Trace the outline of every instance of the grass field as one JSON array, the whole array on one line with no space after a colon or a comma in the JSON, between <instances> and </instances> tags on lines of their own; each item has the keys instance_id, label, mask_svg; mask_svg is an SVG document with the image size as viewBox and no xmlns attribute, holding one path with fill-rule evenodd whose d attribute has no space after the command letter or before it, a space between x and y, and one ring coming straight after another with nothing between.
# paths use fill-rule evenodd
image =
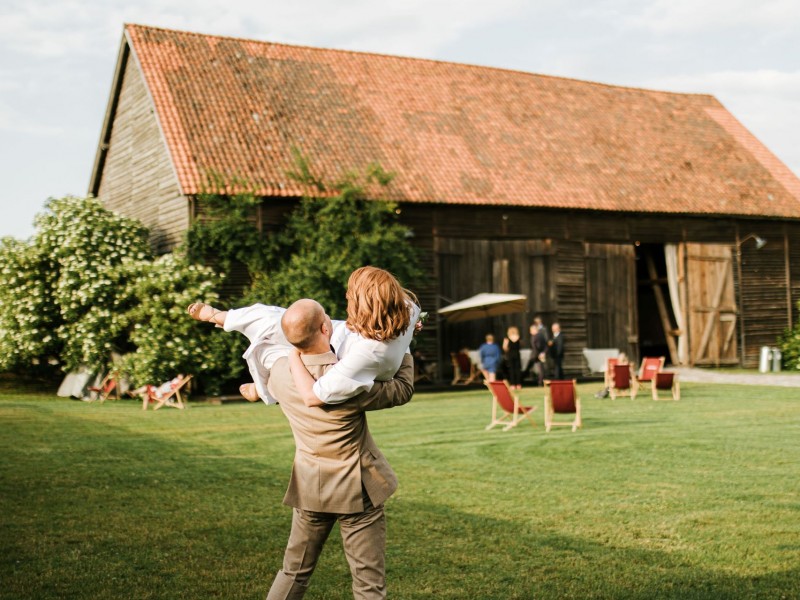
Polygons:
<instances>
[{"instance_id":1,"label":"grass field","mask_svg":"<svg viewBox=\"0 0 800 600\"><path fill-rule=\"evenodd\" d=\"M585 428L574 435L566 428L544 434L539 406L536 430L525 423L510 432L482 430L489 420L488 392L479 390L417 395L408 406L369 415L371 431L401 479L399 491L387 502L389 598L399 599L475 599L631 598L640 599L800 598L800 389L684 384L681 402L592 398L596 384L581 386ZM290 509L281 504L293 455L292 436L279 408L241 403L144 412L134 400L89 404L42 395L0 393L0 598L263 599L281 560L290 524ZM329 541L306 599L351 599L348 569L336 531ZM522 390L531 403L542 404L538 391Z\"/></svg>"}]
</instances>

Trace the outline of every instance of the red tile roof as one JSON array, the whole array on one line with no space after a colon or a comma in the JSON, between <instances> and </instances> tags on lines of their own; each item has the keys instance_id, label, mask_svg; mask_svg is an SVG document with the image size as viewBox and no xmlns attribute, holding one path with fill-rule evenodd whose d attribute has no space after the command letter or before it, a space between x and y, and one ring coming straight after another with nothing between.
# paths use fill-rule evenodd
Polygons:
<instances>
[{"instance_id":1,"label":"red tile roof","mask_svg":"<svg viewBox=\"0 0 800 600\"><path fill-rule=\"evenodd\" d=\"M304 191L285 174L293 168L292 146L308 156L315 171L329 179L374 162L397 174L387 196L395 201L543 207L672 213L752 215L800 218L800 181L713 97L634 89L493 68L355 52L311 48L126 25L127 37L150 91L184 194L200 192L208 170L246 178L265 196L299 196Z\"/></svg>"}]
</instances>

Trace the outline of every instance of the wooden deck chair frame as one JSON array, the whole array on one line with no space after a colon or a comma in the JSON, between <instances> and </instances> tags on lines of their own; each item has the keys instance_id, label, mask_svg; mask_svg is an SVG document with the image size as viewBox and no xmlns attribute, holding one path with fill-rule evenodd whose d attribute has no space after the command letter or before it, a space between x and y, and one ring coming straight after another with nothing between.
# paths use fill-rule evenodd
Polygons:
<instances>
[{"instance_id":1,"label":"wooden deck chair frame","mask_svg":"<svg viewBox=\"0 0 800 600\"><path fill-rule=\"evenodd\" d=\"M651 382L655 374L662 371L665 363L665 359L664 355L659 357L643 357L637 377L640 385L643 389L651 386Z\"/></svg>"},{"instance_id":2,"label":"wooden deck chair frame","mask_svg":"<svg viewBox=\"0 0 800 600\"><path fill-rule=\"evenodd\" d=\"M481 375L475 364L465 352L452 352L451 357L454 373L454 377L450 385L467 385L474 382L478 382ZM466 366L467 362L469 365L468 369Z\"/></svg>"},{"instance_id":3,"label":"wooden deck chair frame","mask_svg":"<svg viewBox=\"0 0 800 600\"><path fill-rule=\"evenodd\" d=\"M503 431L507 431L527 419L534 428L535 423L531 416L536 407L522 406L517 395L512 392L506 381L484 381L485 385L488 387L493 399L492 404L492 419L490 423L485 429L489 430L498 425L504 425ZM498 419L498 406L504 414Z\"/></svg>"},{"instance_id":4,"label":"wooden deck chair frame","mask_svg":"<svg viewBox=\"0 0 800 600\"><path fill-rule=\"evenodd\" d=\"M90 386L86 389L94 396L88 401L98 401L102 403L110 397L112 393L115 395L115 399L120 400L119 385L119 374L113 371L106 375L98 386Z\"/></svg>"},{"instance_id":5,"label":"wooden deck chair frame","mask_svg":"<svg viewBox=\"0 0 800 600\"><path fill-rule=\"evenodd\" d=\"M427 370L422 367L415 358L414 363L414 384L424 381L433 382L433 380Z\"/></svg>"},{"instance_id":6,"label":"wooden deck chair frame","mask_svg":"<svg viewBox=\"0 0 800 600\"><path fill-rule=\"evenodd\" d=\"M634 373L629 364L617 364L614 368L614 375L613 380L609 389L609 397L613 400L619 397L629 396L632 400L636 398L639 388L639 383Z\"/></svg>"},{"instance_id":7,"label":"wooden deck chair frame","mask_svg":"<svg viewBox=\"0 0 800 600\"><path fill-rule=\"evenodd\" d=\"M617 357L610 357L606 359L606 365L604 373L604 386L606 389L610 389L613 383L613 370L615 365L618 364L619 358Z\"/></svg>"},{"instance_id":8,"label":"wooden deck chair frame","mask_svg":"<svg viewBox=\"0 0 800 600\"><path fill-rule=\"evenodd\" d=\"M146 410L149 402L153 402L156 404L152 410L157 410L163 406L168 406L180 409L184 409L186 405L181 395L181 389L186 386L193 376L188 374L180 380L176 386L160 398L156 398L155 386L148 386L148 393L143 398L143 410Z\"/></svg>"},{"instance_id":9,"label":"wooden deck chair frame","mask_svg":"<svg viewBox=\"0 0 800 600\"><path fill-rule=\"evenodd\" d=\"M582 426L580 399L577 392L577 380L544 380L545 389L544 408L545 431L549 432L553 426L570 426L573 432ZM555 414L575 414L574 419L570 421L554 421Z\"/></svg>"},{"instance_id":10,"label":"wooden deck chair frame","mask_svg":"<svg viewBox=\"0 0 800 600\"><path fill-rule=\"evenodd\" d=\"M671 372L661 371L656 374L651 387L653 400L660 400L658 393L660 391L669 391L674 401L680 401L680 386L677 373Z\"/></svg>"}]
</instances>

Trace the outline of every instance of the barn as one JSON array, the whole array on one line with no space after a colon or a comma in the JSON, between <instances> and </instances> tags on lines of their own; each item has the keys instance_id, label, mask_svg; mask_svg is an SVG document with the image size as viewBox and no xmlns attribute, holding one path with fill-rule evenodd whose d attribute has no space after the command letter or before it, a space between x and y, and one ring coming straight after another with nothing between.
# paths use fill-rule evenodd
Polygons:
<instances>
[{"instance_id":1,"label":"barn","mask_svg":"<svg viewBox=\"0 0 800 600\"><path fill-rule=\"evenodd\" d=\"M800 297L800 180L712 96L637 89L494 68L365 53L314 48L125 25L89 188L109 208L142 221L151 229L153 246L162 253L173 249L190 223L204 213L198 198L210 172L248 180L262 200L252 219L266 237L276 230L303 192L285 173L293 168L292 148L310 157L315 169L331 179L374 162L397 175L383 196L397 203L401 220L410 227L427 277L413 285L428 312L483 291L527 294L529 312L456 325L434 318L419 342L427 355L436 357L445 376L451 350L477 346L487 331L501 334L512 323L524 331L536 313L547 323L560 322L567 342L565 372L576 375L583 371L582 348L617 347L634 357L659 353L674 364L755 366L761 346L770 345L797 320Z\"/></svg>"}]
</instances>

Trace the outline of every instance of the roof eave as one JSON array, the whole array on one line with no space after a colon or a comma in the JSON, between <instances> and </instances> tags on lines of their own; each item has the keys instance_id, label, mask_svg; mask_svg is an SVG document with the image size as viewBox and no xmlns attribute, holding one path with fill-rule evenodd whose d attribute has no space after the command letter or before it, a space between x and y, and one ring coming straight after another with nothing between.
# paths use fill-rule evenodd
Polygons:
<instances>
[{"instance_id":1,"label":"roof eave","mask_svg":"<svg viewBox=\"0 0 800 600\"><path fill-rule=\"evenodd\" d=\"M123 32L112 82L111 91L105 114L91 175L88 193L94 197L98 195L103 170L110 143L112 128L119 100L130 48L126 34Z\"/></svg>"}]
</instances>

